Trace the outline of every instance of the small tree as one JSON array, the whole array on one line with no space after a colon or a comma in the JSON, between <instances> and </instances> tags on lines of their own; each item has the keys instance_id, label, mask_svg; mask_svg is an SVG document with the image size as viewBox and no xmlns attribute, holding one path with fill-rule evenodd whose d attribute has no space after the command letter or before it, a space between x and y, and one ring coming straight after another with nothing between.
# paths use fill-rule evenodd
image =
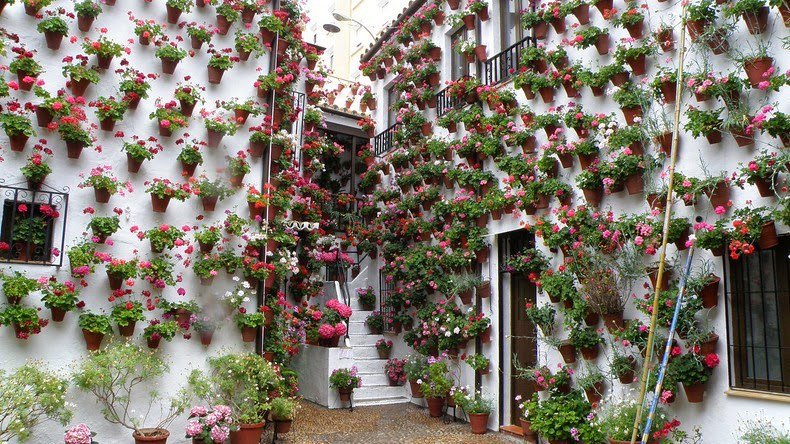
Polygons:
<instances>
[{"instance_id":1,"label":"small tree","mask_svg":"<svg viewBox=\"0 0 790 444\"><path fill-rule=\"evenodd\" d=\"M69 382L36 364L26 364L10 374L0 369L0 437L0 442L7 442L15 438L21 442L26 441L30 436L35 427L47 420L55 420L65 426L71 418L72 414L66 405L65 392Z\"/></svg>"},{"instance_id":2,"label":"small tree","mask_svg":"<svg viewBox=\"0 0 790 444\"><path fill-rule=\"evenodd\" d=\"M74 378L75 385L81 389L94 395L101 406L104 417L109 423L121 425L139 435L148 436L161 435L177 416L184 412L189 405L190 397L184 388L168 400L153 388L147 393L145 415L139 416L133 414L132 404L137 392L153 386L156 380L168 373L169 366L165 361L150 351L129 343L116 343L99 352L93 353L80 363ZM159 410L159 421L146 431L142 426L149 423L149 416L153 410Z\"/></svg>"}]
</instances>

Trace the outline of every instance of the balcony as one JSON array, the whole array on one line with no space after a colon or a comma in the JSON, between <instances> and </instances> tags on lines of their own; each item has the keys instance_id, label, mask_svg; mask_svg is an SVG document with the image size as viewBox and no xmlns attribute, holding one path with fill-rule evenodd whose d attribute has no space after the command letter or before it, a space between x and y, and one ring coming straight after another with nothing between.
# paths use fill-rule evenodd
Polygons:
<instances>
[{"instance_id":1,"label":"balcony","mask_svg":"<svg viewBox=\"0 0 790 444\"><path fill-rule=\"evenodd\" d=\"M380 157L384 155L393 149L393 139L394 135L398 128L399 124L397 122L391 126L374 137L374 141L373 143L375 156Z\"/></svg>"},{"instance_id":2,"label":"balcony","mask_svg":"<svg viewBox=\"0 0 790 444\"><path fill-rule=\"evenodd\" d=\"M528 36L494 56L490 58L484 63L481 82L486 85L494 85L506 81L512 77L517 73L522 51L526 48L532 46L536 46L536 41L533 37Z\"/></svg>"},{"instance_id":3,"label":"balcony","mask_svg":"<svg viewBox=\"0 0 790 444\"><path fill-rule=\"evenodd\" d=\"M437 118L441 117L449 111L454 109L458 107L462 107L466 104L465 101L459 99L448 94L447 93L447 87L437 93L436 97L437 99L437 106L436 108Z\"/></svg>"}]
</instances>

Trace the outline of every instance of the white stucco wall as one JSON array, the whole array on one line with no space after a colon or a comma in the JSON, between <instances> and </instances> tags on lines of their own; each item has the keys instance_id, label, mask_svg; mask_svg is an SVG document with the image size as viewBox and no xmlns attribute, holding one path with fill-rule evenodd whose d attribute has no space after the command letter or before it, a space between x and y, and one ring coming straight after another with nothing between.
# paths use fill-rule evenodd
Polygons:
<instances>
[{"instance_id":1,"label":"white stucco wall","mask_svg":"<svg viewBox=\"0 0 790 444\"><path fill-rule=\"evenodd\" d=\"M180 150L173 142L185 131L198 140L207 138L198 106L188 128L160 141L166 149L151 161L145 161L138 174L127 173L126 156L121 150L122 140L114 137L114 132L95 131L102 153L86 148L78 160L67 159L64 144L57 135L37 127L38 137L47 138L54 153L50 163L54 171L44 183L59 190L66 187L70 189L65 249L82 238L91 216L81 213L86 206L94 207L97 215L111 215L115 206L124 209L119 232L112 236L113 246L99 246L97 250L111 253L115 257L131 259L137 249L141 260L152 256L147 240L140 241L128 229L135 224L144 230L166 223L177 226L212 224L224 221L225 211L236 212L246 218L248 214L244 188L240 188L229 198L219 203L213 213L204 213L199 197L184 202L172 201L166 213L153 213L143 182L158 177L180 182L181 167L176 158ZM107 38L130 47L129 65L145 73L161 73L160 60L154 57L155 46L139 46L126 12L131 10L136 17L165 23L166 14L164 2L129 2L121 0L116 6L105 6L90 33L78 32L75 19L70 25L70 35L79 38L73 45L65 38L59 51L46 49L43 35L35 31L37 21L25 14L20 3L5 8L0 18L0 27L17 34L27 49L38 51L35 57L46 70L40 77L51 94L66 85L61 73L61 58L80 53L83 36L99 37L98 27L107 27ZM136 110L129 110L116 126L116 131L124 131L127 141L134 133L144 139L151 135L158 137L157 123L148 118L156 99L170 100L178 82L191 75L192 82L206 86L204 107L212 111L215 101L256 96L253 83L259 74L267 72L269 64L268 51L261 58L239 63L226 73L220 85L208 85L206 70L208 57L205 46L180 62L174 75L164 75L153 81L149 99L142 101ZM77 325L78 313L71 312L62 323L51 322L41 333L25 341L16 339L10 327L0 328L0 367L11 370L29 360L39 360L53 368L68 372L72 363L87 355L81 332ZM210 348L202 347L198 334L186 341L179 335L170 343L162 341L159 354L171 363L171 376L162 382L161 389L172 393L181 386L188 371L193 368L203 368L208 357L236 351L253 351L253 343L242 343L239 331L229 317L215 335ZM217 306L217 297L233 284L223 270L210 287L202 286L192 271L179 263L175 271L184 276L182 282L161 292L169 300L192 299L205 306ZM98 434L97 439L103 443L131 442L130 431L105 422L92 398L72 390L68 401L75 403L73 423L85 422ZM113 196L109 204L95 204L92 189L78 189L79 175L98 165L110 165L118 179L132 181L134 192L125 196ZM262 117L251 117L234 137L226 136L219 147L203 149L205 163L197 169L196 176L203 172L210 177L225 177L226 157L247 148L248 127L261 124ZM103 266L99 265L80 295L92 311L110 313L109 290ZM23 153L13 153L7 147L6 136L2 135L0 174L6 185L25 182L19 170L31 153L36 139L32 137ZM115 58L111 68L101 75L101 82L88 88L85 99L89 101L101 96L119 96L117 75L113 71L120 68L121 58ZM69 278L68 260L64 258L64 267L1 265L6 270L20 270L35 278L52 274L62 281ZM30 443L62 443L63 426L47 422L36 430ZM181 20L215 24L214 7L206 7L181 16ZM260 188L263 159L250 157L252 172L245 177L245 183ZM184 438L185 413L170 426L170 443L188 442ZM236 22L226 36L215 35L213 42L220 49L234 47L234 34L242 25ZM179 34L186 39L181 46L189 51L189 37L174 25L168 25L167 34L172 38ZM11 93L21 101L39 102L31 93L19 91ZM133 342L145 345L141 330L146 324L138 322ZM69 12L73 11L72 1L58 0L49 9L63 7ZM133 289L137 298L141 290L154 288L139 278ZM27 298L27 304L44 308L38 293ZM89 122L98 123L92 109L86 109ZM186 289L186 296L180 298L175 291L178 287ZM145 314L150 318L161 316L161 310ZM242 239L236 239L228 245L240 247ZM48 319L50 311L43 308L41 315ZM56 232L64 219L63 215L57 222ZM184 247L173 252L183 256ZM254 309L254 299L247 308Z\"/></svg>"},{"instance_id":2,"label":"white stucco wall","mask_svg":"<svg viewBox=\"0 0 790 444\"><path fill-rule=\"evenodd\" d=\"M734 442L739 420L758 416L779 421L790 418L790 403L734 397L725 393L729 387L724 287L723 283L720 287L719 306L707 312L710 324L721 338L716 350L722 362L708 382L704 404L688 404L680 386L676 402L669 407L688 431L698 424L701 428L705 442ZM704 138L696 139L682 130L682 119L677 171L696 177L703 177L704 170L714 175L720 171L733 172L753 158L760 149L777 150L778 141L767 135L759 135L753 147L739 148L731 136L725 134L723 143L711 146ZM509 422L510 391L509 313L505 313L503 326L498 325L497 306L509 308L510 294L506 279L502 295L498 295L498 263L483 265L483 276L491 274L493 294L490 302L484 299L483 312L493 320L492 343L484 345L483 352L499 370L483 377L483 391L496 397L499 390L499 377L504 378L506 390L501 395L504 399L505 411L492 413L488 428L498 429L500 415ZM760 36L749 35L742 20L735 21L736 29L729 41L732 48L747 48L759 39L769 42L778 74L790 69L790 62L780 40L788 34L776 10L772 9L768 30ZM614 27L604 20L598 10L590 6L590 25L609 29L612 43L610 55L599 56L594 47L583 50L566 48L571 63L580 62L586 67L594 68L612 63L615 43L629 35L625 29ZM646 14L645 35L662 23L673 24L675 40L680 36L680 3L649 0ZM686 70L697 71L707 60L711 72L735 72L745 79L741 66L725 55L704 55L697 48L686 53ZM581 89L582 97L571 100L582 105L586 112L612 113L621 123L625 122L617 104L611 99L612 87L608 86L607 95L595 98L586 86ZM487 45L489 58L501 51L499 10L501 2L491 0L489 8L491 19L481 25L481 43ZM643 195L631 195L621 192L604 198L601 210L612 209L616 215L643 212L648 208ZM743 90L741 98L754 112L766 103L779 102L779 111L789 112L786 87L777 93L767 93L754 89ZM432 39L444 52L440 63L443 84L450 79L450 30L446 21L443 27L434 26ZM776 199L760 197L755 187L747 184L743 190L732 187L731 198L736 209L751 201L755 205L774 205ZM380 104L375 113L379 132L387 128L386 89L392 85L393 75L372 83ZM718 218L704 196L696 207L674 206L674 215L688 218L692 223L698 214L711 224ZM528 101L520 90L515 91L521 105L528 104L536 114L548 113L550 107L571 102L561 86L556 90L554 104L546 104L538 97ZM535 217L522 214L519 218L504 216L501 221L489 222L488 231L495 234L521 229L524 222L535 222ZM651 79L659 66L676 66L678 51L658 54L648 61L647 79ZM567 32L561 37L551 28L545 44L547 49L555 48L563 37L571 39L576 18L572 14L566 18ZM712 264L715 275L723 277L722 258L715 258L705 249L695 255L695 269L705 262ZM547 363L553 368L562 361L560 353L540 342L538 354L539 364ZM624 387L617 380L607 384L607 394L624 395L629 389L638 390L638 384ZM435 110L427 109L426 116L434 122L435 135L461 139L465 133L461 130L453 136L435 125ZM576 161L572 169L560 169L560 178L571 185L581 166ZM720 105L716 102L699 103L687 94L683 98L683 112L688 104L707 109ZM474 386L474 373L463 363L461 384ZM603 370L607 369L608 350L598 356L597 365ZM630 305L625 314L626 318L643 317ZM576 204L586 203L579 189L575 189L574 200ZM537 132L538 146L548 141L543 130ZM562 263L562 254L551 255L554 268ZM484 166L502 177L489 158ZM616 0L613 5L619 11L625 10L625 1ZM491 260L497 262L496 243L492 241ZM668 248L668 258L676 257L676 248L672 244ZM651 113L661 112L661 103L653 102ZM569 140L577 139L574 131L566 129L565 134ZM498 362L499 350L504 347L505 362ZM671 120L672 105L665 105L664 111ZM539 294L537 303L549 302L545 295ZM643 292L638 282L634 292L641 296ZM788 227L778 226L779 234L788 232ZM470 75L475 75L475 64L470 66ZM537 238L538 247L549 253ZM560 329L559 339L568 334ZM563 320L558 312L557 325ZM574 368L579 369L580 356ZM445 6L448 17L452 12ZM513 84L504 83L509 90ZM462 2L460 12L467 3Z\"/></svg>"}]
</instances>

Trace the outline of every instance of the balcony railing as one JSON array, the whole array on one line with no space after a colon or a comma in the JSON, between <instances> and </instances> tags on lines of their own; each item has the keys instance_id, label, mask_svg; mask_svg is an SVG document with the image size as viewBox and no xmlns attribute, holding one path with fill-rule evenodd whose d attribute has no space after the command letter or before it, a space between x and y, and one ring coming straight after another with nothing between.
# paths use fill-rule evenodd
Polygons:
<instances>
[{"instance_id":1,"label":"balcony railing","mask_svg":"<svg viewBox=\"0 0 790 444\"><path fill-rule=\"evenodd\" d=\"M522 52L525 48L536 45L536 41L533 37L528 36L494 56L489 58L484 64L482 83L488 85L494 85L507 80L517 73Z\"/></svg>"},{"instance_id":2,"label":"balcony railing","mask_svg":"<svg viewBox=\"0 0 790 444\"><path fill-rule=\"evenodd\" d=\"M447 87L437 93L436 97L437 99L437 108L436 106L437 117L441 117L449 111L457 107L465 105L464 101L452 96L448 94Z\"/></svg>"},{"instance_id":3,"label":"balcony railing","mask_svg":"<svg viewBox=\"0 0 790 444\"><path fill-rule=\"evenodd\" d=\"M394 135L398 128L399 124L396 123L374 137L374 151L376 157L380 157L388 152L393 149L393 139Z\"/></svg>"}]
</instances>

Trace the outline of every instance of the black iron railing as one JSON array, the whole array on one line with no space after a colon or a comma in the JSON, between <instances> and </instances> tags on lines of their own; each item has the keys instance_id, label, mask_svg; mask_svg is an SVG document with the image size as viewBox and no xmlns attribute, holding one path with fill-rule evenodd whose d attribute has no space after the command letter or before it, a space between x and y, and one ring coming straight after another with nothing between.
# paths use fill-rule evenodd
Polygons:
<instances>
[{"instance_id":1,"label":"black iron railing","mask_svg":"<svg viewBox=\"0 0 790 444\"><path fill-rule=\"evenodd\" d=\"M536 45L536 41L533 37L528 36L494 56L489 58L484 64L483 75L481 82L487 85L494 85L507 80L517 73L522 52L525 48Z\"/></svg>"},{"instance_id":2,"label":"black iron railing","mask_svg":"<svg viewBox=\"0 0 790 444\"><path fill-rule=\"evenodd\" d=\"M0 262L38 265L61 266L63 262L65 231L68 207L68 192L36 190L14 186L7 186L0 184L0 195L3 201L0 210Z\"/></svg>"},{"instance_id":3,"label":"black iron railing","mask_svg":"<svg viewBox=\"0 0 790 444\"><path fill-rule=\"evenodd\" d=\"M396 314L395 310L387 302L391 294L395 289L395 285L393 281L389 281L386 275L380 271L379 274L380 294L379 303L379 312L384 318L384 331L390 333L395 332L394 323L389 322Z\"/></svg>"},{"instance_id":4,"label":"black iron railing","mask_svg":"<svg viewBox=\"0 0 790 444\"><path fill-rule=\"evenodd\" d=\"M446 114L447 112L460 106L464 106L466 102L462 100L449 94L448 93L448 88L445 88L437 93L436 97L437 99L437 117L440 117Z\"/></svg>"},{"instance_id":5,"label":"black iron railing","mask_svg":"<svg viewBox=\"0 0 790 444\"><path fill-rule=\"evenodd\" d=\"M373 142L376 157L382 156L388 152L393 149L393 138L395 133L398 129L399 124L396 123L391 126L385 130L374 137L374 144Z\"/></svg>"}]
</instances>

